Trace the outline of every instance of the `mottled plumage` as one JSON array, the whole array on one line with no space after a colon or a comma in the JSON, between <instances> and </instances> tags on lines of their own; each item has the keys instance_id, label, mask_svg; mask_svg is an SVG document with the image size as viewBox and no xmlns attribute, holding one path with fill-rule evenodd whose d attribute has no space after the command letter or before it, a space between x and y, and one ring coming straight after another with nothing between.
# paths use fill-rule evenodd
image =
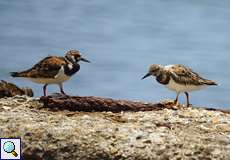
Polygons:
<instances>
[{"instance_id":1,"label":"mottled plumage","mask_svg":"<svg viewBox=\"0 0 230 160\"><path fill-rule=\"evenodd\" d=\"M58 73L62 66L67 66L67 65L69 62L63 57L51 56L49 56L43 59L32 67L32 68L29 69L21 72L17 72L15 73L17 77L34 78L55 78L55 77Z\"/></svg>"},{"instance_id":2,"label":"mottled plumage","mask_svg":"<svg viewBox=\"0 0 230 160\"><path fill-rule=\"evenodd\" d=\"M160 83L164 85L169 89L178 93L175 102L176 103L177 103L179 94L183 91L186 95L187 99L187 106L189 106L189 96L188 92L198 90L211 85L218 85L214 81L206 79L202 77L191 69L182 65L178 64L174 65L163 66L155 64L151 65L148 72L142 79L152 75L156 77L156 80Z\"/></svg>"},{"instance_id":3,"label":"mottled plumage","mask_svg":"<svg viewBox=\"0 0 230 160\"><path fill-rule=\"evenodd\" d=\"M195 72L191 69L182 65L178 64L177 65L173 65L165 66L165 70L168 70L170 73L171 77L175 82L186 85L197 85L195 86L202 85L216 85L216 83L214 81L203 78L197 73Z\"/></svg>"},{"instance_id":4,"label":"mottled plumage","mask_svg":"<svg viewBox=\"0 0 230 160\"><path fill-rule=\"evenodd\" d=\"M79 51L75 50L69 50L65 55L65 57L49 56L43 59L36 64L31 68L27 70L20 72L12 72L11 75L13 77L23 77L28 79L36 83L40 83L45 84L43 88L44 94L46 97L46 88L48 84L58 84L62 93L64 94L62 83L67 80L78 71L80 70L80 65L77 63L82 60L82 61L89 62L89 61L83 58L82 57Z\"/></svg>"}]
</instances>

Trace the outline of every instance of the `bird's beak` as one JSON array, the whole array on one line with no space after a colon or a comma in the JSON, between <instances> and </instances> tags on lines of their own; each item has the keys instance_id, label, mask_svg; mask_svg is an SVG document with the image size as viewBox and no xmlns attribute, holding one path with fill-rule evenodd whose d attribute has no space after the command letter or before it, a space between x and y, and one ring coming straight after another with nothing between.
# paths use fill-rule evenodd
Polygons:
<instances>
[{"instance_id":1,"label":"bird's beak","mask_svg":"<svg viewBox=\"0 0 230 160\"><path fill-rule=\"evenodd\" d=\"M84 58L80 58L80 60L88 63L92 63L90 61Z\"/></svg>"},{"instance_id":2,"label":"bird's beak","mask_svg":"<svg viewBox=\"0 0 230 160\"><path fill-rule=\"evenodd\" d=\"M144 79L152 75L149 73L148 73L143 77L141 78Z\"/></svg>"}]
</instances>

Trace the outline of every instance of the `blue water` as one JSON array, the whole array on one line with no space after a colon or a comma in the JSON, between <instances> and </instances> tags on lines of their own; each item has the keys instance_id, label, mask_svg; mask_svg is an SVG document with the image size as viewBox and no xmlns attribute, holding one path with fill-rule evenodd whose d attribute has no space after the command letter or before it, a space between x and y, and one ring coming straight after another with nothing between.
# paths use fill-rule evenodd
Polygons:
<instances>
[{"instance_id":1,"label":"blue water","mask_svg":"<svg viewBox=\"0 0 230 160\"><path fill-rule=\"evenodd\" d=\"M65 90L68 94L86 96L90 95L135 100L155 102L168 98L175 99L175 94L157 83L154 79L150 78L145 80L139 80L147 71L149 65L153 63L158 63L163 65L180 63L190 67L205 77L217 81L220 85L216 87L211 87L201 91L191 93L191 103L195 105L230 109L230 100L229 96L230 90L230 62L230 1L226 0L217 1L215 0L196 0L192 1L188 0L153 0L149 1L131 0L70 0L66 1L60 0L38 1L20 0L0 0L0 79L8 80L22 86L29 86L33 88L35 92L35 96L42 96L42 90L41 85L30 82L26 80L10 78L8 72L24 70L30 67L39 60L48 55L57 55L62 56L68 49L77 49L81 51L85 57L93 62L89 64L81 62L81 71L64 84ZM49 93L58 91L58 86L49 86ZM179 100L184 103L184 94Z\"/></svg>"}]
</instances>

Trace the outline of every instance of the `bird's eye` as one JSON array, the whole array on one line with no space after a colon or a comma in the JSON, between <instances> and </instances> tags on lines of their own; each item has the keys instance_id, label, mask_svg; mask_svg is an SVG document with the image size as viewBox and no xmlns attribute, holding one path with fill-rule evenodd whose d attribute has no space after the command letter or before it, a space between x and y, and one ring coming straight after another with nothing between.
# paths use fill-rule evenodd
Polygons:
<instances>
[{"instance_id":1,"label":"bird's eye","mask_svg":"<svg viewBox=\"0 0 230 160\"><path fill-rule=\"evenodd\" d=\"M81 57L79 56L75 58L78 60L76 61L80 61L81 59Z\"/></svg>"}]
</instances>

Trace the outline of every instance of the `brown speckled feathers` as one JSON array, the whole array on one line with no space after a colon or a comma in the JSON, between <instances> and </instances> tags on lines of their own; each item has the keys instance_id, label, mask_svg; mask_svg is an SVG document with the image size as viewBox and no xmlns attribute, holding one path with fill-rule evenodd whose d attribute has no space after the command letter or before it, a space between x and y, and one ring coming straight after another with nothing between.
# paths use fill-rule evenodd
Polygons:
<instances>
[{"instance_id":1,"label":"brown speckled feathers","mask_svg":"<svg viewBox=\"0 0 230 160\"><path fill-rule=\"evenodd\" d=\"M76 73L80 70L80 66L79 62L81 61L85 62L90 63L90 61L84 58L78 50L73 49L68 51L67 51L63 57L53 56L49 56L43 59L36 64L31 68L27 70L19 72L12 72L10 73L12 77L23 77L35 83L44 84L43 89L43 93L45 97L47 94L47 86L51 84L56 84L59 86L61 94L66 94L64 91L63 87L63 83L68 80Z\"/></svg>"},{"instance_id":2,"label":"brown speckled feathers","mask_svg":"<svg viewBox=\"0 0 230 160\"><path fill-rule=\"evenodd\" d=\"M211 80L206 79L202 77L191 69L182 65L178 64L172 65L163 66L158 64L152 64L149 68L149 69L148 73L141 79L144 79L150 76L155 76L157 81L165 86L170 90L175 91L177 94L176 98L173 102L177 105L179 94L182 92L186 95L187 105L188 108L190 106L189 99L189 94L188 92L199 90L205 87L212 85L217 85L217 83Z\"/></svg>"},{"instance_id":3,"label":"brown speckled feathers","mask_svg":"<svg viewBox=\"0 0 230 160\"><path fill-rule=\"evenodd\" d=\"M50 56L48 56L36 64L30 69L25 71L12 73L16 75L15 76L19 77L36 78L54 78L57 74L60 69L62 65L66 65L67 63L67 62L64 57Z\"/></svg>"},{"instance_id":4,"label":"brown speckled feathers","mask_svg":"<svg viewBox=\"0 0 230 160\"><path fill-rule=\"evenodd\" d=\"M175 82L181 83L187 85L217 85L214 81L205 79L200 76L195 72L191 69L182 65L178 64L177 65L173 65L173 66L168 68L167 70L170 72L171 76Z\"/></svg>"}]
</instances>

